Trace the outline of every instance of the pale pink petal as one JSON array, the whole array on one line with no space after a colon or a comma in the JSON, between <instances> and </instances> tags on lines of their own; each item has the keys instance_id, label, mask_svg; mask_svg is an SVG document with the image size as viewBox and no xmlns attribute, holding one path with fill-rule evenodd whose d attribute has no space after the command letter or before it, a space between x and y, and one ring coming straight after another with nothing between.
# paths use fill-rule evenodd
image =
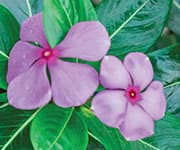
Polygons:
<instances>
[{"instance_id":1,"label":"pale pink petal","mask_svg":"<svg viewBox=\"0 0 180 150\"><path fill-rule=\"evenodd\" d=\"M125 89L130 85L132 84L131 81L129 74L124 66L121 61L117 58L113 56L105 56L101 63L100 76L100 81L102 85L106 88L113 89Z\"/></svg>"},{"instance_id":2,"label":"pale pink petal","mask_svg":"<svg viewBox=\"0 0 180 150\"><path fill-rule=\"evenodd\" d=\"M153 70L152 65L149 59L145 54L137 52L133 52L135 53L131 53L126 56L124 62L126 68L130 74L134 82L134 85L140 88L140 90L142 90L152 81L153 77Z\"/></svg>"},{"instance_id":3,"label":"pale pink petal","mask_svg":"<svg viewBox=\"0 0 180 150\"><path fill-rule=\"evenodd\" d=\"M143 108L154 120L158 120L162 118L164 115L166 108L166 102L164 94L163 87L162 83L158 81L153 81L147 89L146 91L141 94L142 100L138 102Z\"/></svg>"},{"instance_id":4,"label":"pale pink petal","mask_svg":"<svg viewBox=\"0 0 180 150\"><path fill-rule=\"evenodd\" d=\"M78 106L86 102L93 94L96 90L98 86L98 75L94 68L84 64L80 64L65 62L61 60L57 60L49 64L49 67L52 85L52 89L53 99L56 104L62 107L65 107Z\"/></svg>"},{"instance_id":5,"label":"pale pink petal","mask_svg":"<svg viewBox=\"0 0 180 150\"><path fill-rule=\"evenodd\" d=\"M42 18L42 14L40 13L37 14L29 18L23 22L21 28L20 37L22 41L33 42L38 42L41 46L46 47L48 47L48 43L44 32Z\"/></svg>"},{"instance_id":6,"label":"pale pink petal","mask_svg":"<svg viewBox=\"0 0 180 150\"><path fill-rule=\"evenodd\" d=\"M97 61L101 59L107 52L110 46L110 40L107 32L105 28L100 22L94 21L90 21L88 22L84 22L78 23L72 27L68 33L65 38L60 44L57 48L58 48L60 52L60 56L63 57L78 58L90 61Z\"/></svg>"},{"instance_id":7,"label":"pale pink petal","mask_svg":"<svg viewBox=\"0 0 180 150\"><path fill-rule=\"evenodd\" d=\"M43 106L49 102L51 98L51 91L48 79L46 72L46 66L45 64L43 65L38 62L32 66L27 72L23 73L18 76L11 82L10 83L8 89L8 96L9 104L19 109L34 109Z\"/></svg>"},{"instance_id":8,"label":"pale pink petal","mask_svg":"<svg viewBox=\"0 0 180 150\"><path fill-rule=\"evenodd\" d=\"M120 126L120 131L125 138L129 141L133 141L137 140L142 139L144 138L152 135L154 130L154 126L153 121L149 115L145 112L137 105L133 105L129 103L128 104L127 110L124 123L123 122Z\"/></svg>"},{"instance_id":9,"label":"pale pink petal","mask_svg":"<svg viewBox=\"0 0 180 150\"><path fill-rule=\"evenodd\" d=\"M114 127L119 127L120 124L124 121L124 117L126 110L127 101L125 96L124 95L124 91L116 90L105 90L105 91L98 93L94 98L92 102L92 106L91 107L96 116L104 123L109 126Z\"/></svg>"},{"instance_id":10,"label":"pale pink petal","mask_svg":"<svg viewBox=\"0 0 180 150\"><path fill-rule=\"evenodd\" d=\"M28 70L31 65L38 59L39 55L38 52L42 50L38 47L37 47L25 42L20 41L16 43L11 52L10 55L8 63L8 68L7 79L8 83L12 81L15 77L24 72Z\"/></svg>"}]
</instances>

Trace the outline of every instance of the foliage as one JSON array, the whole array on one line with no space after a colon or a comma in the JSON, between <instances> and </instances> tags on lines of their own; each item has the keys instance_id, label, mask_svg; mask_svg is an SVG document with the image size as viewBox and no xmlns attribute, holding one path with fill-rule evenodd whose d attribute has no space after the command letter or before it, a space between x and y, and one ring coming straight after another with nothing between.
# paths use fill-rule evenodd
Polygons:
<instances>
[{"instance_id":1,"label":"foliage","mask_svg":"<svg viewBox=\"0 0 180 150\"><path fill-rule=\"evenodd\" d=\"M180 144L180 103L179 99L180 95L180 47L179 28L178 24L180 11L179 9L178 0L150 0L101 0L103 1L92 0L93 4L88 0L17 0L15 3L14 0L0 0L0 149L25 150L41 149L46 150L67 150L71 149L76 150L121 150L179 150ZM149 56L154 68L154 79L159 80L163 83L167 102L167 111L165 117L161 120L155 122L155 134L148 138L133 142L129 142L125 140L117 129L106 126L93 114L89 107L91 101L89 101L83 106L76 108L61 108L51 103L42 108L30 111L20 110L9 106L6 91L8 85L6 80L8 57L13 46L19 39L20 25L24 20L39 12L42 12L44 28L48 41L52 47L55 47L58 43L62 41L71 26L81 21L98 20L105 26L111 39L111 47L108 54L117 56L122 60L127 53L134 51L144 52ZM94 67L98 72L100 62L88 62L79 60L80 63L86 63ZM162 32L167 24L166 32ZM102 90L101 85L96 92ZM167 18L170 13L170 19Z\"/></svg>"}]
</instances>

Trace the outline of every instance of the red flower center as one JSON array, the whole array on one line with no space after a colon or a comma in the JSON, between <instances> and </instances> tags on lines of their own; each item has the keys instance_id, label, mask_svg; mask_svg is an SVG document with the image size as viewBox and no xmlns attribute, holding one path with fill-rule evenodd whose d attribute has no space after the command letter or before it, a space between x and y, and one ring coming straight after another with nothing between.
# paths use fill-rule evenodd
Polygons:
<instances>
[{"instance_id":1,"label":"red flower center","mask_svg":"<svg viewBox=\"0 0 180 150\"><path fill-rule=\"evenodd\" d=\"M134 86L129 86L126 91L126 96L131 103L134 104L141 99L140 94L139 88Z\"/></svg>"},{"instance_id":2,"label":"red flower center","mask_svg":"<svg viewBox=\"0 0 180 150\"><path fill-rule=\"evenodd\" d=\"M41 56L43 58L48 60L53 57L54 57L54 53L53 50L50 49L46 49L42 51Z\"/></svg>"},{"instance_id":3,"label":"red flower center","mask_svg":"<svg viewBox=\"0 0 180 150\"><path fill-rule=\"evenodd\" d=\"M44 49L46 48L42 49L41 53L40 54L41 59L42 59L46 60L46 64L48 62L54 62L52 61L59 57L59 53L58 50L49 48Z\"/></svg>"}]
</instances>

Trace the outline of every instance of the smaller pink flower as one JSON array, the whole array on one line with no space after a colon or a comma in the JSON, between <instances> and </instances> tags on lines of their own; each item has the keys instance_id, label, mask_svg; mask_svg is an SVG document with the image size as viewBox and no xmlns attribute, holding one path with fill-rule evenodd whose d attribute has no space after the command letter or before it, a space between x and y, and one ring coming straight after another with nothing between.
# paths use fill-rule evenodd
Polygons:
<instances>
[{"instance_id":1,"label":"smaller pink flower","mask_svg":"<svg viewBox=\"0 0 180 150\"><path fill-rule=\"evenodd\" d=\"M8 65L8 69L7 80L9 84L8 89L8 95L9 103L13 106L20 109L34 109L45 105L52 99L58 106L65 107L78 106L86 102L89 97L93 95L98 86L98 75L96 71L88 65L68 62L65 61L61 58L77 58L89 61L97 61L103 58L109 49L110 41L107 31L101 23L97 21L90 21L77 23L71 28L62 42L54 48L50 47L44 33L42 22L42 14L38 14L26 20L21 26L20 41L15 44L10 54ZM32 45L35 42L39 43L41 46Z\"/></svg>"},{"instance_id":2,"label":"smaller pink flower","mask_svg":"<svg viewBox=\"0 0 180 150\"><path fill-rule=\"evenodd\" d=\"M105 56L101 63L100 78L101 83L106 89L95 96L92 103L92 109L97 117L103 122L107 125L113 127L118 128L122 134L126 139L131 141L140 139L144 138L153 134L154 128L153 120L157 120L161 119L164 115L166 106L166 102L165 97L163 91L163 85L158 81L152 81L153 77L153 69L148 57L142 53L135 52L127 55L123 63L117 58L113 56Z\"/></svg>"}]
</instances>

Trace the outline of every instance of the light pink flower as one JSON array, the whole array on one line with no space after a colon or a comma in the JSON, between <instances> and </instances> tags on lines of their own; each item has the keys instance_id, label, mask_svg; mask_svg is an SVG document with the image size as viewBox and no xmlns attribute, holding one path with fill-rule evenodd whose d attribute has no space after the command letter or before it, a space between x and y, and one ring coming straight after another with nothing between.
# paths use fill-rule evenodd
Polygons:
<instances>
[{"instance_id":1,"label":"light pink flower","mask_svg":"<svg viewBox=\"0 0 180 150\"><path fill-rule=\"evenodd\" d=\"M70 30L63 41L52 50L49 45L43 30L42 19L42 14L37 14L24 22L21 26L20 41L16 43L11 52L9 60L7 79L9 84L8 91L8 95L9 103L13 106L20 109L34 109L42 106L48 103L53 96L53 101L58 105L64 107L78 106L84 103L95 91L98 85L98 76L96 71L89 65L66 62L58 58L78 58L90 61L99 61L107 52L110 45L108 34L103 25L96 21L83 22L75 24ZM40 47L33 45L29 42L37 42L42 46Z\"/></svg>"},{"instance_id":2,"label":"light pink flower","mask_svg":"<svg viewBox=\"0 0 180 150\"><path fill-rule=\"evenodd\" d=\"M153 69L148 57L142 53L131 53L126 56L123 63L117 58L113 56L105 56L101 63L100 80L102 84L106 89L95 96L92 103L92 109L98 118L103 122L108 125L112 127L118 128L124 137L128 140L136 140L144 138L153 134L154 127L153 120L157 120L161 119L164 115L166 104L165 97L163 91L163 85L158 81L152 81L153 77Z\"/></svg>"}]
</instances>

